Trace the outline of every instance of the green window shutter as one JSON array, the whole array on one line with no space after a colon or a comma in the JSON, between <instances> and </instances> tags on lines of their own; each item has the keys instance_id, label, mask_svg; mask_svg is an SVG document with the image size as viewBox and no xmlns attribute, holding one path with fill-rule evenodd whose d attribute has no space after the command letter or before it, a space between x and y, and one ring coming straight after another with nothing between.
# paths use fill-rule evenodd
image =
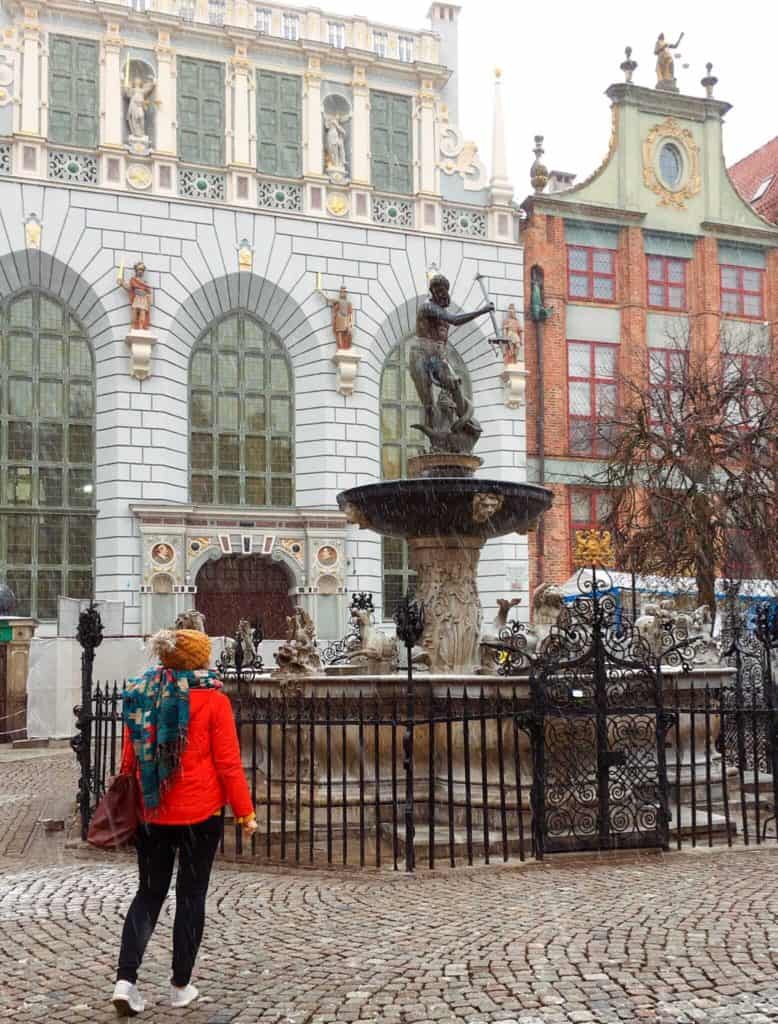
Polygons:
<instances>
[{"instance_id":1,"label":"green window shutter","mask_svg":"<svg viewBox=\"0 0 778 1024\"><path fill-rule=\"evenodd\" d=\"M177 64L178 146L180 158L186 162L221 166L224 162L225 116L224 81L224 65L208 61L179 57Z\"/></svg>"},{"instance_id":2,"label":"green window shutter","mask_svg":"<svg viewBox=\"0 0 778 1024\"><path fill-rule=\"evenodd\" d=\"M372 184L376 190L408 194L412 191L411 103L410 98L372 90L370 95L371 117L371 166Z\"/></svg>"},{"instance_id":3,"label":"green window shutter","mask_svg":"<svg viewBox=\"0 0 778 1024\"><path fill-rule=\"evenodd\" d=\"M98 84L99 52L97 42L53 35L50 39L49 68L49 140L61 144L92 148L98 146L99 89Z\"/></svg>"},{"instance_id":4,"label":"green window shutter","mask_svg":"<svg viewBox=\"0 0 778 1024\"><path fill-rule=\"evenodd\" d=\"M259 171L269 174L295 178L301 176L302 110L301 76L262 71L257 71L257 165Z\"/></svg>"}]
</instances>

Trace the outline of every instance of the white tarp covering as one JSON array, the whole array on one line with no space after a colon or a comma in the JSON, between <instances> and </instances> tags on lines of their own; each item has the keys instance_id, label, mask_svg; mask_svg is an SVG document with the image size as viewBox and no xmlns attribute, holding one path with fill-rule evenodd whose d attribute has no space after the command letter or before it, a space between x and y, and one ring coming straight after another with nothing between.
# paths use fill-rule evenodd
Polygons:
<instances>
[{"instance_id":1,"label":"white tarp covering","mask_svg":"<svg viewBox=\"0 0 778 1024\"><path fill-rule=\"evenodd\" d=\"M81 702L81 649L77 641L68 637L34 638L31 644L27 688L27 732L30 739L51 739L72 737L75 732L73 708ZM140 638L106 638L96 650L93 675L93 683L110 684L116 682L121 690L125 680L142 673L151 663L144 640ZM279 641L267 641L260 649L267 665L274 667L272 654L278 645ZM224 645L224 637L212 637L212 667L221 655Z\"/></svg>"},{"instance_id":2,"label":"white tarp covering","mask_svg":"<svg viewBox=\"0 0 778 1024\"><path fill-rule=\"evenodd\" d=\"M653 575L635 575L635 588L638 593L662 596L685 595L695 595L697 591L696 581L688 577L669 578ZM740 597L752 599L772 599L778 597L778 581L763 579L742 580L738 593ZM632 577L630 573L598 570L597 575L598 588L605 589L615 588L624 591L632 591ZM574 596L579 593L579 580L591 583L592 571L585 568L571 576L561 587L564 597ZM725 598L724 579L718 578L715 582L716 597Z\"/></svg>"}]
</instances>

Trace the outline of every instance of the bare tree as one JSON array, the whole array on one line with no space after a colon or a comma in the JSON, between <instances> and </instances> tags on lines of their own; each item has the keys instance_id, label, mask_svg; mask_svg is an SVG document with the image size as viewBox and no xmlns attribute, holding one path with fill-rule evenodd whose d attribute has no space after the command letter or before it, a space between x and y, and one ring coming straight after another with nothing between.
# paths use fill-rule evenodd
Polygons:
<instances>
[{"instance_id":1,"label":"bare tree","mask_svg":"<svg viewBox=\"0 0 778 1024\"><path fill-rule=\"evenodd\" d=\"M604 526L612 531L618 564L626 569L672 577L691 576L696 580L700 602L715 610L715 582L717 575L740 579L756 575L769 578L778 576L778 376L770 356L754 354L765 344L761 336L744 333L723 338L720 359L697 355L673 338L669 348L649 351L649 373L645 380L622 380L619 410L606 428L610 452L604 471L592 482L611 490L611 512Z\"/></svg>"}]
</instances>

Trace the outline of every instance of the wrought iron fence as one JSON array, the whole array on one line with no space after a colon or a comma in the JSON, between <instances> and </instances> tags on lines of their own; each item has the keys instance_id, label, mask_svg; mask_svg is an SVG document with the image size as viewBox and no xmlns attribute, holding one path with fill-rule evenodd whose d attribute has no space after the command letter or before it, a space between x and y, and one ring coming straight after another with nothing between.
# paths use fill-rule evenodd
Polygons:
<instances>
[{"instance_id":1,"label":"wrought iron fence","mask_svg":"<svg viewBox=\"0 0 778 1024\"><path fill-rule=\"evenodd\" d=\"M652 846L665 849L704 845L776 842L778 724L771 656L778 644L778 631L765 622L733 641L728 666L693 667L686 656L693 638L666 628L654 639L659 651L648 649L640 633L615 622L597 592L570 607L540 646L528 651L524 631L517 628L502 638L501 675L440 685L428 676L415 679L410 657L408 675L281 684L262 675L232 698L244 765L261 828L248 842L226 815L221 848L224 857L267 862L367 866L392 869L516 860L567 850ZM121 684L91 684L92 643L101 636L93 619L83 619L85 701L78 712L80 772L79 802L83 828L121 758ZM398 638L412 649L421 625L408 609L398 623Z\"/></svg>"}]
</instances>

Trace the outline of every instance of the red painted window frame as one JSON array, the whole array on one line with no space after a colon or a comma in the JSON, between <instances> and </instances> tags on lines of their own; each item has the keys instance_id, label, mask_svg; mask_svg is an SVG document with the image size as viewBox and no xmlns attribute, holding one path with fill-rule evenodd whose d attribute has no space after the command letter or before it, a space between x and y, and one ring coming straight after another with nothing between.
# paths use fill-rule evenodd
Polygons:
<instances>
[{"instance_id":1,"label":"red painted window frame","mask_svg":"<svg viewBox=\"0 0 778 1024\"><path fill-rule=\"evenodd\" d=\"M668 377L669 356L680 352L684 357L684 361L688 371L689 358L689 354L688 350L669 347L652 347L648 349L647 356L648 363L647 370L647 377L650 389L669 391L675 390L666 383L659 383L653 380L651 376L651 358L652 354L660 353L664 356L665 376ZM653 414L649 423L655 427L661 426L660 422Z\"/></svg>"},{"instance_id":2,"label":"red painted window frame","mask_svg":"<svg viewBox=\"0 0 778 1024\"><path fill-rule=\"evenodd\" d=\"M652 309L657 309L677 313L688 311L688 298L687 283L688 259L651 254L646 254L646 296L647 306ZM679 264L683 272L682 283L670 282L668 275L668 266L671 262ZM681 289L683 294L681 306L676 307L668 305L668 295L670 287ZM664 302L660 304L651 303L651 285L655 286L660 285L663 289ZM651 260L662 260L662 278L651 278Z\"/></svg>"},{"instance_id":3,"label":"red painted window frame","mask_svg":"<svg viewBox=\"0 0 778 1024\"><path fill-rule=\"evenodd\" d=\"M570 560L571 570L575 570L575 544L576 534L581 531L594 529L598 530L602 528L602 521L597 514L597 504L600 496L607 494L607 490L603 488L587 487L570 487L568 493L568 509ZM573 514L573 499L575 495L584 495L589 503L589 517L587 521L575 520Z\"/></svg>"},{"instance_id":4,"label":"red painted window frame","mask_svg":"<svg viewBox=\"0 0 778 1024\"><path fill-rule=\"evenodd\" d=\"M614 385L617 389L616 400L618 404L618 343L573 339L568 339L567 344L567 432L568 452L571 457L592 458L602 458L608 455L607 450L598 450L596 435L590 452L586 453L572 450L571 425L573 421L589 421L595 426L599 419L596 409L596 385L601 384ZM593 412L587 416L570 413L570 383L586 383L590 385L590 405ZM572 376L570 370L570 348L572 344L585 345L589 346L590 356L590 377ZM615 364L617 368L613 377L609 378L600 378L595 375L596 361L596 351L597 347L607 347L615 350Z\"/></svg>"},{"instance_id":5,"label":"red painted window frame","mask_svg":"<svg viewBox=\"0 0 778 1024\"><path fill-rule=\"evenodd\" d=\"M725 368L724 361L732 361L733 363L740 364L740 371L747 380L751 366L755 367L764 375L769 369L769 357L765 355L749 353L742 353L722 352L721 355L722 364L721 368L723 373ZM741 424L741 430L746 433L748 429L747 424ZM749 392L746 391L746 398Z\"/></svg>"},{"instance_id":6,"label":"red painted window frame","mask_svg":"<svg viewBox=\"0 0 778 1024\"><path fill-rule=\"evenodd\" d=\"M585 246L568 243L566 258L568 300L573 302L580 301L588 301L606 304L614 304L616 300L616 284L617 250L600 247ZM612 280L613 298L607 299L594 296L594 281L599 278ZM613 267L611 274L593 270L593 259L595 253L607 253L611 258ZM571 294L570 283L572 275L586 277L587 281L587 294L583 296ZM586 270L572 270L570 264L570 256L571 250L579 250L586 253Z\"/></svg>"},{"instance_id":7,"label":"red painted window frame","mask_svg":"<svg viewBox=\"0 0 778 1024\"><path fill-rule=\"evenodd\" d=\"M764 281L765 273L763 269L752 267L744 267L727 264L720 264L720 311L723 315L752 320L764 320ZM743 285L743 272L752 272L760 274L760 285L758 290L746 289ZM759 297L760 309L759 314L749 314L744 312L744 299L746 295ZM735 288L725 287L723 280L725 270L736 271L739 286ZM725 293L737 296L737 311L725 310L723 301Z\"/></svg>"}]
</instances>

